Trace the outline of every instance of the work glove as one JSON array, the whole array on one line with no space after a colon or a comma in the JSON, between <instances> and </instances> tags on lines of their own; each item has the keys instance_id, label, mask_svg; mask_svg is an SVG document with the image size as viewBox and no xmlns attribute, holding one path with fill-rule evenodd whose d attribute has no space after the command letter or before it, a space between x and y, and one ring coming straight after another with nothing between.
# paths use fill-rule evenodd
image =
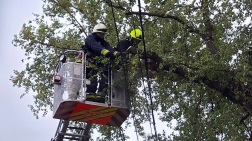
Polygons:
<instances>
[{"instance_id":1,"label":"work glove","mask_svg":"<svg viewBox=\"0 0 252 141\"><path fill-rule=\"evenodd\" d=\"M136 54L137 52L135 47L131 46L127 48L129 49L126 50L126 53Z\"/></svg>"},{"instance_id":2,"label":"work glove","mask_svg":"<svg viewBox=\"0 0 252 141\"><path fill-rule=\"evenodd\" d=\"M119 51L116 55L116 57L120 56L121 55Z\"/></svg>"},{"instance_id":3,"label":"work glove","mask_svg":"<svg viewBox=\"0 0 252 141\"><path fill-rule=\"evenodd\" d=\"M112 59L110 60L114 60L116 57L114 54L109 52L109 53L106 54L106 57Z\"/></svg>"}]
</instances>

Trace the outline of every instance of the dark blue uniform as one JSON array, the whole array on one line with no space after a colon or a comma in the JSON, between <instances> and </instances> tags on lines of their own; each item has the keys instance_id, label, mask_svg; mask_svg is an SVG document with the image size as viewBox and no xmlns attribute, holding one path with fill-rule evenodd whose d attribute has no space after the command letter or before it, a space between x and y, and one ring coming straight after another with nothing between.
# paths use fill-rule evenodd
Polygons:
<instances>
[{"instance_id":1,"label":"dark blue uniform","mask_svg":"<svg viewBox=\"0 0 252 141\"><path fill-rule=\"evenodd\" d=\"M117 45L117 46L116 50L119 52L123 54L122 55L123 57L127 57L125 56L127 55L122 53L126 52L127 49L131 46L133 46L133 43L128 39L123 39L125 40L121 40Z\"/></svg>"},{"instance_id":2,"label":"dark blue uniform","mask_svg":"<svg viewBox=\"0 0 252 141\"><path fill-rule=\"evenodd\" d=\"M109 43L97 36L96 33L94 33L90 35L85 39L85 44L82 46L82 50L90 52L92 54L87 58L91 59L96 56L105 55L103 56L108 57L113 60L118 52L113 49L109 44ZM103 69L104 65L100 64L94 64L97 66L96 68L88 67L86 71L87 75L86 79L87 78L88 79L92 78L91 81L91 85L87 85L87 91L86 89L87 94L91 94L93 95L96 93L97 89L98 82L97 81L97 77L91 77L97 75L98 72L97 69ZM106 68L100 76L98 92L99 93L103 96L104 96L107 94L105 89L104 88L108 87L107 81L108 83L107 75L108 77L108 70L107 72ZM101 101L98 100L98 101L94 99L95 101L100 102L104 102L103 100Z\"/></svg>"},{"instance_id":3,"label":"dark blue uniform","mask_svg":"<svg viewBox=\"0 0 252 141\"><path fill-rule=\"evenodd\" d=\"M111 54L116 55L117 53L118 52L114 50L110 45L110 44L103 39L102 39L95 34L97 33L94 33L90 35L85 39L85 45L82 46L82 49L90 52L94 55L99 55L101 54L107 57L111 56Z\"/></svg>"}]
</instances>

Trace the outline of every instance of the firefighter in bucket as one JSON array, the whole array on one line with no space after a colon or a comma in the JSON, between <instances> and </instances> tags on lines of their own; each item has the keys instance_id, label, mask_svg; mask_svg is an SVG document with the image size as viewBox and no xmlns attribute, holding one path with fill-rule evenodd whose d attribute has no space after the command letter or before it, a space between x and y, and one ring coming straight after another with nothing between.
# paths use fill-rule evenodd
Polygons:
<instances>
[{"instance_id":1,"label":"firefighter in bucket","mask_svg":"<svg viewBox=\"0 0 252 141\"><path fill-rule=\"evenodd\" d=\"M87 53L87 58L86 79L90 80L90 85L87 85L86 94L86 100L95 102L104 103L105 101L105 96L107 95L107 91L106 89L108 86L108 67L105 65L101 63L97 63L94 58L98 56L102 56L111 59L109 60L114 60L116 57L120 55L120 53L114 50L107 41L104 40L105 34L107 33L107 29L105 25L100 23L95 26L91 35L87 36L82 46L82 50ZM81 59L76 62L81 62ZM102 72L100 73L98 75L98 72ZM97 87L98 85L98 89L97 91ZM98 84L99 81L99 86Z\"/></svg>"}]
</instances>

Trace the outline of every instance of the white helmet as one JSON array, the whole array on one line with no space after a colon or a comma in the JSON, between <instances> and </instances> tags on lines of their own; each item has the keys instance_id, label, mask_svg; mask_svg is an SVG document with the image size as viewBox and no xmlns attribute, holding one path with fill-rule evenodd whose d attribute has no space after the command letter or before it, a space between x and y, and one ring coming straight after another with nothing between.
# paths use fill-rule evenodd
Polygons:
<instances>
[{"instance_id":1,"label":"white helmet","mask_svg":"<svg viewBox=\"0 0 252 141\"><path fill-rule=\"evenodd\" d=\"M101 32L102 33L107 33L107 29L105 25L100 23L96 25L95 26L93 30L93 33Z\"/></svg>"}]
</instances>

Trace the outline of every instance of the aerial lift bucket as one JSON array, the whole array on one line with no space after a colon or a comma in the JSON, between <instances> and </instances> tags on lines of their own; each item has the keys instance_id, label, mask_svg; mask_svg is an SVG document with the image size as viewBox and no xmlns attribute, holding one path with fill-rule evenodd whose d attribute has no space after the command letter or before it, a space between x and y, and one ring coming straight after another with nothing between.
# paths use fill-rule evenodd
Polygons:
<instances>
[{"instance_id":1,"label":"aerial lift bucket","mask_svg":"<svg viewBox=\"0 0 252 141\"><path fill-rule=\"evenodd\" d=\"M96 102L86 101L86 96L85 89L87 84L86 75L86 60L86 53L82 52L82 63L68 62L60 62L57 69L57 72L54 77L54 93L53 114L53 118L74 121L85 122L93 124L110 125L108 126L120 127L122 123L126 120L130 113L130 102L129 97L125 90L125 85L119 80L121 77L120 72L116 71L111 72L109 76L109 86L107 101L104 103L100 103ZM69 96L72 92L73 96ZM73 95L77 93L79 95Z\"/></svg>"}]
</instances>

